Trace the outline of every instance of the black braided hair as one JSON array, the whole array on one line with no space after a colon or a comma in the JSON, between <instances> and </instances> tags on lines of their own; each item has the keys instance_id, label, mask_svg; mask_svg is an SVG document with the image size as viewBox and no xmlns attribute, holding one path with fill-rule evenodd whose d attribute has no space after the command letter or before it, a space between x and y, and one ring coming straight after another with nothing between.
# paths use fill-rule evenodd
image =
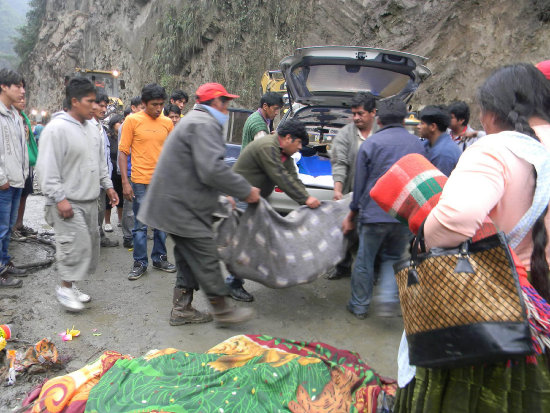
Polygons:
<instances>
[{"instance_id":1,"label":"black braided hair","mask_svg":"<svg viewBox=\"0 0 550 413\"><path fill-rule=\"evenodd\" d=\"M536 116L550 122L550 83L538 69L532 65L524 63L502 67L493 72L480 88L478 92L478 100L483 112L488 112L494 114L503 130L514 130L540 141L528 122L529 118ZM547 207L532 227L533 250L531 254L531 281L533 286L546 301L550 303L550 294L549 269L546 253L546 246L548 242L548 235L544 220L548 209Z\"/></svg>"},{"instance_id":2,"label":"black braided hair","mask_svg":"<svg viewBox=\"0 0 550 413\"><path fill-rule=\"evenodd\" d=\"M506 119L508 124L513 125L515 131L531 136L534 139L540 142L540 139L536 135L536 134L529 124L527 118L523 113L525 113L521 104L517 104L508 114Z\"/></svg>"}]
</instances>

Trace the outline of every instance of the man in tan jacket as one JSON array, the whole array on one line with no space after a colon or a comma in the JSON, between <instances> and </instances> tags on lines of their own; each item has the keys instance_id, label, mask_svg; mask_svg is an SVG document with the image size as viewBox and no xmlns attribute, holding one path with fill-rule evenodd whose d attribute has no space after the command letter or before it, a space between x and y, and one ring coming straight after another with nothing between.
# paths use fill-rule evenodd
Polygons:
<instances>
[{"instance_id":1,"label":"man in tan jacket","mask_svg":"<svg viewBox=\"0 0 550 413\"><path fill-rule=\"evenodd\" d=\"M368 92L359 92L353 98L351 104L351 109L353 118L353 122L341 129L334 139L330 155L334 185L334 194L333 199L338 200L342 199L344 195L353 191L354 180L357 154L360 146L373 132L375 128L376 108L376 100L374 95ZM351 275L351 269L353 262L353 258L352 254L356 251L358 246L356 234L353 233L349 235L350 241L348 245L348 250L343 260L336 266L334 270L328 274L327 279L333 280Z\"/></svg>"}]
</instances>

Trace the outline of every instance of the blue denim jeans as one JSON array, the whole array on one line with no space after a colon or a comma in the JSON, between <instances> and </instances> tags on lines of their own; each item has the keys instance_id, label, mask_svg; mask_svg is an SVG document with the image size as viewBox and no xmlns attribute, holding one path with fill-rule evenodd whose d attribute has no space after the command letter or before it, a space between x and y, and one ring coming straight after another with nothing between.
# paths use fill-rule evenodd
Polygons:
<instances>
[{"instance_id":1,"label":"blue denim jeans","mask_svg":"<svg viewBox=\"0 0 550 413\"><path fill-rule=\"evenodd\" d=\"M15 188L11 187L5 190L0 190L0 239L2 243L0 261L0 268L6 265L11 259L8 252L11 234L11 230L15 223L16 222L21 195L23 188Z\"/></svg>"},{"instance_id":2,"label":"blue denim jeans","mask_svg":"<svg viewBox=\"0 0 550 413\"><path fill-rule=\"evenodd\" d=\"M131 184L135 197L132 203L132 207L134 215L134 226L132 233L134 246L133 255L134 260L139 262L146 266L148 265L147 248L147 226L138 220L137 217L139 209L147 190L148 184L132 183ZM153 262L160 261L160 256L167 256L166 243L167 236L165 232L155 229L154 230L153 248L151 258Z\"/></svg>"},{"instance_id":3,"label":"blue denim jeans","mask_svg":"<svg viewBox=\"0 0 550 413\"><path fill-rule=\"evenodd\" d=\"M373 293L374 275L374 265L376 257L380 258L379 281L377 298L380 303L393 303L398 302L398 291L393 268L393 264L408 256L408 246L412 235L407 226L397 223L376 223L372 224L360 224L359 231L359 248L351 279L351 298L347 307L356 314L367 313Z\"/></svg>"}]
</instances>

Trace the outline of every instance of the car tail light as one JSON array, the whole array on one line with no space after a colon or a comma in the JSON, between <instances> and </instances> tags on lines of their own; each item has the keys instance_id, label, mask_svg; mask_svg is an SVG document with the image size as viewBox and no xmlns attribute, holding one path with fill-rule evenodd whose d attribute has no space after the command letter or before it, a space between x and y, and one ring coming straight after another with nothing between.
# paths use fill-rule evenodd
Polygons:
<instances>
[{"instance_id":1,"label":"car tail light","mask_svg":"<svg viewBox=\"0 0 550 413\"><path fill-rule=\"evenodd\" d=\"M283 193L285 192L278 187L275 187L274 191L279 193Z\"/></svg>"}]
</instances>

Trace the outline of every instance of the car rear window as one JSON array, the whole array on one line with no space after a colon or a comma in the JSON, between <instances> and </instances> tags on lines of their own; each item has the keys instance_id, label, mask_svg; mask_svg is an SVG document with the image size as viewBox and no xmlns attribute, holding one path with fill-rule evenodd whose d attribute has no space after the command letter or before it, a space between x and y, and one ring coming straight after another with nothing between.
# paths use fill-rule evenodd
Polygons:
<instances>
[{"instance_id":1,"label":"car rear window","mask_svg":"<svg viewBox=\"0 0 550 413\"><path fill-rule=\"evenodd\" d=\"M304 95L311 95L343 92L347 93L352 92L369 91L375 95L383 98L395 95L404 89L411 79L408 75L387 70L373 67L353 65L316 65L312 66L304 66L298 67L293 70L293 74L299 82L307 88Z\"/></svg>"}]
</instances>

